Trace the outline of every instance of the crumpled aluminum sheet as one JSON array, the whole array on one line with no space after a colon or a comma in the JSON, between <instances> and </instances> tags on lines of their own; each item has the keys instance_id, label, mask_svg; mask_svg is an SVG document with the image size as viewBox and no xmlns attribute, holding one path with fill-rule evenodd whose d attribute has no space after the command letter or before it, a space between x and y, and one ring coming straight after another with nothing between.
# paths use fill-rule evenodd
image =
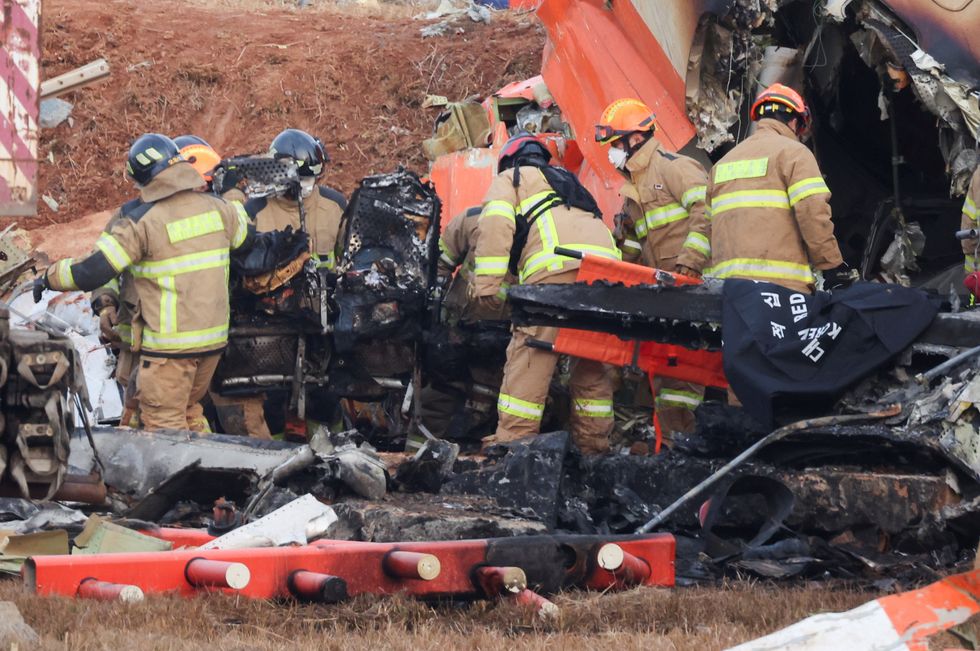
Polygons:
<instances>
[{"instance_id":1,"label":"crumpled aluminum sheet","mask_svg":"<svg viewBox=\"0 0 980 651\"><path fill-rule=\"evenodd\" d=\"M105 466L103 478L107 486L141 500L155 487L180 470L199 461L202 468L238 468L254 470L259 476L263 476L293 456L302 453L308 446L219 434L200 435L184 431L149 432L124 428L98 427L93 429L93 438L100 457ZM69 459L69 466L87 471L95 467L91 447L84 436L72 438Z\"/></svg>"}]
</instances>

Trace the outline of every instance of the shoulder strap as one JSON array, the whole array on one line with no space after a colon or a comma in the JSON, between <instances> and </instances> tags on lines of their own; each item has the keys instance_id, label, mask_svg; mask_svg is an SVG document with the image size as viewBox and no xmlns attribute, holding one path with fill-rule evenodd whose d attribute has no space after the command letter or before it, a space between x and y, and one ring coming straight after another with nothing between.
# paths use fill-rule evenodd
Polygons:
<instances>
[{"instance_id":1,"label":"shoulder strap","mask_svg":"<svg viewBox=\"0 0 980 651\"><path fill-rule=\"evenodd\" d=\"M138 198L128 202L121 207L120 212L122 216L131 220L137 223L155 204L155 202L144 202Z\"/></svg>"}]
</instances>

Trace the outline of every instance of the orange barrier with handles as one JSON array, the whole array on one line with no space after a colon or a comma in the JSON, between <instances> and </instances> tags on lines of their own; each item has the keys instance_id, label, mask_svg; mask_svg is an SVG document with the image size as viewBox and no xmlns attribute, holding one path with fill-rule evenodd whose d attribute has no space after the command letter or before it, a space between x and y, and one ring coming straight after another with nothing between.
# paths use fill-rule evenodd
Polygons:
<instances>
[{"instance_id":1,"label":"orange barrier with handles","mask_svg":"<svg viewBox=\"0 0 980 651\"><path fill-rule=\"evenodd\" d=\"M29 557L22 571L25 584L38 595L76 596L84 582L95 580L101 585L135 586L144 593L175 593L187 596L206 591L233 593L260 599L298 597L328 601L361 594L387 595L402 592L421 597L486 598L491 574L479 568L520 568L525 574L528 587L546 593L573 587L627 587L608 560L600 562L599 551L613 542L634 565L650 569L641 575L632 572L629 585L673 586L675 539L667 534L633 536L532 536L484 540L407 543L375 543L340 541L320 541L297 547L208 550L191 549L161 552L44 556Z\"/></svg>"}]
</instances>

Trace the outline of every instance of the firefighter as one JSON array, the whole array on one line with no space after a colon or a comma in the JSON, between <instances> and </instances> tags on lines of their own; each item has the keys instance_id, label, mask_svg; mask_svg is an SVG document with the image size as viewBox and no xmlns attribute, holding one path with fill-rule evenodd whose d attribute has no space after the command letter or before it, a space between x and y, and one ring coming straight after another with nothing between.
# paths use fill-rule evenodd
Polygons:
<instances>
[{"instance_id":1,"label":"firefighter","mask_svg":"<svg viewBox=\"0 0 980 651\"><path fill-rule=\"evenodd\" d=\"M555 284L575 282L580 260L556 254L555 248L560 246L614 259L622 257L591 196L568 171L548 165L551 155L541 142L529 134L521 133L511 138L503 148L498 163L498 173L487 192L477 227L474 294L484 309L500 309L500 290L508 272L515 274L521 284ZM498 426L495 434L483 440L486 445L519 439L539 432L550 383L559 355L528 344L531 339L554 343L558 329L547 327L515 327L509 346L498 403ZM574 441L587 454L608 450L608 436L613 424L612 383L603 363L577 358L571 373L570 386L573 404L570 427Z\"/></svg>"},{"instance_id":2,"label":"firefighter","mask_svg":"<svg viewBox=\"0 0 980 651\"><path fill-rule=\"evenodd\" d=\"M446 288L441 326L437 333L432 333L437 343L434 349L440 358L430 369L430 381L422 391L422 423L438 438L463 439L478 435L485 436L494 424L494 398L502 380L504 351L509 339L509 313L504 303L491 310L482 309L478 302L472 301L477 230L481 207L470 208L449 221L439 239L440 255L437 266L440 285ZM407 450L420 447L424 439L414 435L407 442ZM510 278L502 280L499 297L504 301Z\"/></svg>"},{"instance_id":3,"label":"firefighter","mask_svg":"<svg viewBox=\"0 0 980 651\"><path fill-rule=\"evenodd\" d=\"M195 135L182 135L174 139L183 157L195 167L206 183L206 189L220 196L228 201L237 201L244 204L246 200L246 195L236 184L236 178L226 175L225 182L225 187L215 187L214 170L221 161L221 155L203 139Z\"/></svg>"},{"instance_id":4,"label":"firefighter","mask_svg":"<svg viewBox=\"0 0 980 651\"><path fill-rule=\"evenodd\" d=\"M333 270L336 263L336 248L340 234L342 217L348 203L341 193L327 186L318 184L329 158L323 142L302 130L286 129L276 136L270 145L270 154L278 159L282 158L291 159L297 163L301 184L300 197L292 195L281 197L264 197L251 199L245 204L247 212L252 215L258 232L284 230L288 225L297 231L300 227L299 198L305 211L306 226L311 242L313 256L319 269Z\"/></svg>"},{"instance_id":5,"label":"firefighter","mask_svg":"<svg viewBox=\"0 0 980 651\"><path fill-rule=\"evenodd\" d=\"M646 266L699 278L710 257L710 251L704 207L707 179L704 167L693 158L666 151L655 135L655 116L650 108L638 99L626 98L612 102L604 111L596 128L595 141L609 146L608 159L627 179L623 187L625 227L620 245L627 259L638 257ZM702 401L705 387L668 378L655 378L656 410L660 426L669 432L692 432L695 426L694 411ZM631 255L639 244L639 255Z\"/></svg>"},{"instance_id":6,"label":"firefighter","mask_svg":"<svg viewBox=\"0 0 980 651\"><path fill-rule=\"evenodd\" d=\"M138 355L132 352L132 316L136 306L136 297L132 275L126 271L91 293L91 305L94 312L100 319L100 330L103 338L113 347L117 355L115 374L117 382L123 390L125 407L121 422L124 426L133 424L138 404L135 398L135 383L130 384L130 376L138 366ZM175 138L174 143L178 146L180 153L201 175L207 183L207 189L211 189L211 172L220 161L220 156L202 139L196 136L188 135ZM114 213L103 232L109 233L118 220L123 219L123 213L128 211L128 204ZM242 200L245 195L236 189L227 199L232 200ZM130 203L134 207L140 203L137 199Z\"/></svg>"},{"instance_id":7,"label":"firefighter","mask_svg":"<svg viewBox=\"0 0 980 651\"><path fill-rule=\"evenodd\" d=\"M980 228L978 208L980 201L980 167L978 167L973 174L962 210L961 229L966 230ZM980 271L980 261L977 257L978 239L970 239L961 241L965 259L964 269L967 274Z\"/></svg>"},{"instance_id":8,"label":"firefighter","mask_svg":"<svg viewBox=\"0 0 980 651\"><path fill-rule=\"evenodd\" d=\"M834 235L829 202L831 195L813 154L801 141L810 131L810 115L801 95L782 84L775 84L760 94L751 108L750 118L758 123L757 132L735 147L714 166L708 188L708 218L712 259L711 275L721 278L744 278L774 283L801 292L812 292L816 284L815 270L824 271L824 288L832 289L846 285L850 278Z\"/></svg>"},{"instance_id":9,"label":"firefighter","mask_svg":"<svg viewBox=\"0 0 980 651\"><path fill-rule=\"evenodd\" d=\"M282 231L288 226L298 231L301 224L299 205L301 199L305 214L305 227L310 237L311 253L318 269L332 271L335 267L343 213L348 202L340 192L316 182L322 177L329 158L322 141L305 132L295 129L286 129L275 137L270 146L270 154L277 159L290 159L296 162L301 183L298 196L294 194L281 197L265 197L249 199L245 204L246 212L253 218L257 232ZM223 428L230 433L246 435L257 438L272 438L264 412L266 394L261 394L230 397L219 396L215 393L213 397Z\"/></svg>"},{"instance_id":10,"label":"firefighter","mask_svg":"<svg viewBox=\"0 0 980 651\"><path fill-rule=\"evenodd\" d=\"M211 194L194 191L201 186L201 176L181 155L172 139L159 134L146 134L135 140L128 154L127 173L140 190L140 200L123 205L120 219L96 242L96 250L83 260L63 259L50 266L44 276L35 281L35 301L47 287L58 291L93 290L126 271L132 276L137 305L132 318L133 350L141 355L136 380L142 425L149 429L173 428L205 431L201 402L228 337L229 310L227 277L231 250L251 247L248 217L240 204L229 203Z\"/></svg>"}]
</instances>

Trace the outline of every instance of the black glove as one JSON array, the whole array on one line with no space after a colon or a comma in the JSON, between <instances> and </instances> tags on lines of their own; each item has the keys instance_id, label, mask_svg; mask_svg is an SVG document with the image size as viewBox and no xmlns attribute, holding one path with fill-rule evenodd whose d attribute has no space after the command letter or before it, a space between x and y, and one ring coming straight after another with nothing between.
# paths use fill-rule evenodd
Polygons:
<instances>
[{"instance_id":1,"label":"black glove","mask_svg":"<svg viewBox=\"0 0 980 651\"><path fill-rule=\"evenodd\" d=\"M46 274L40 277L34 279L32 290L33 298L35 303L39 303L42 299L44 291L49 288Z\"/></svg>"},{"instance_id":2,"label":"black glove","mask_svg":"<svg viewBox=\"0 0 980 651\"><path fill-rule=\"evenodd\" d=\"M848 288L858 279L858 275L856 271L849 268L845 263L835 268L823 271L824 287L824 291L833 291Z\"/></svg>"},{"instance_id":3,"label":"black glove","mask_svg":"<svg viewBox=\"0 0 980 651\"><path fill-rule=\"evenodd\" d=\"M243 172L236 166L228 168L223 168L224 172L221 176L220 183L216 184L221 187L212 187L213 191L218 195L222 195L232 189L237 187L244 178Z\"/></svg>"}]
</instances>

